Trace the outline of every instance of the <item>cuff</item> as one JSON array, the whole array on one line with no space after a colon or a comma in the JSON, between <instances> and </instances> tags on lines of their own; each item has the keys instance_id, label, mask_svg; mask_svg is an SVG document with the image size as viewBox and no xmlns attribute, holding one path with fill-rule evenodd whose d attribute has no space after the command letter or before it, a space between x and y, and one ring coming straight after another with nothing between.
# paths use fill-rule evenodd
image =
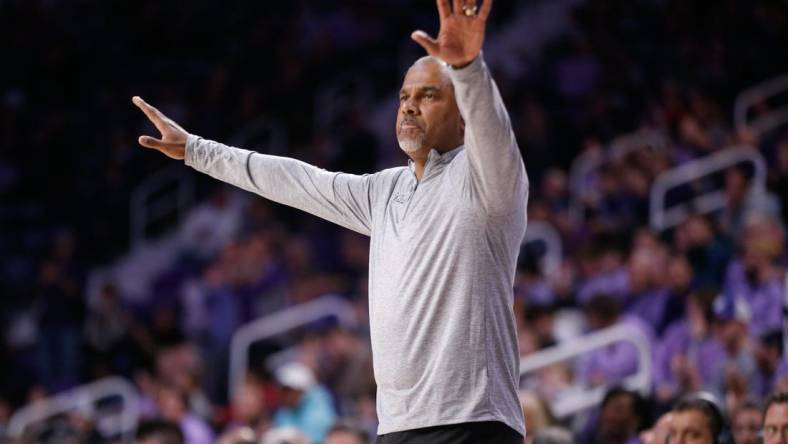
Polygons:
<instances>
[{"instance_id":1,"label":"cuff","mask_svg":"<svg viewBox=\"0 0 788 444\"><path fill-rule=\"evenodd\" d=\"M185 149L185 154L184 161L187 166L193 166L197 163L199 156L199 149L198 142L202 139L198 136L192 134L188 134Z\"/></svg>"},{"instance_id":2,"label":"cuff","mask_svg":"<svg viewBox=\"0 0 788 444\"><path fill-rule=\"evenodd\" d=\"M455 68L449 65L449 70L450 76L453 80L466 81L478 76L485 66L483 59L483 54L480 52L470 64L461 68Z\"/></svg>"}]
</instances>

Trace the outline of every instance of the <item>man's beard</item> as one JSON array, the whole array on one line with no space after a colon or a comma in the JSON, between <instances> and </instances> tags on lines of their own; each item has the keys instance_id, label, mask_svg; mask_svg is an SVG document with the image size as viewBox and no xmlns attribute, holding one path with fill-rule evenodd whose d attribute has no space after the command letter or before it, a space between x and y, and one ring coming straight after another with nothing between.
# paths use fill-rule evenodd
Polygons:
<instances>
[{"instance_id":1,"label":"man's beard","mask_svg":"<svg viewBox=\"0 0 788 444\"><path fill-rule=\"evenodd\" d=\"M421 130L417 130L410 134L407 134L406 131L403 131L404 134L397 133L398 138L398 142L401 149L407 154L411 154L421 149L425 143L426 137L426 132Z\"/></svg>"}]
</instances>

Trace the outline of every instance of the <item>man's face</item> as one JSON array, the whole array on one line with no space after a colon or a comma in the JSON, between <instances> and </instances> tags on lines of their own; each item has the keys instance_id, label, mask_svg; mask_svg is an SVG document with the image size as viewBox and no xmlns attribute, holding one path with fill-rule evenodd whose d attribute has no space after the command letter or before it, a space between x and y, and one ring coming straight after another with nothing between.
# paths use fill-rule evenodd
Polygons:
<instances>
[{"instance_id":1,"label":"man's face","mask_svg":"<svg viewBox=\"0 0 788 444\"><path fill-rule=\"evenodd\" d=\"M757 444L758 440L758 434L761 424L761 412L757 409L751 409L747 408L737 412L733 422L732 430L735 442L738 444Z\"/></svg>"},{"instance_id":2,"label":"man's face","mask_svg":"<svg viewBox=\"0 0 788 444\"><path fill-rule=\"evenodd\" d=\"M454 148L462 143L463 131L464 127L455 98L453 86L444 68L437 61L430 59L420 59L406 73L400 93L400 104L396 121L396 132L400 146L411 159L426 157L431 148L443 152Z\"/></svg>"},{"instance_id":3,"label":"man's face","mask_svg":"<svg viewBox=\"0 0 788 444\"><path fill-rule=\"evenodd\" d=\"M615 442L623 442L629 439L636 433L638 425L637 417L633 414L634 408L634 401L631 395L625 394L621 394L608 401L608 402L602 409L600 413L599 426L599 433L601 437L608 441Z\"/></svg>"},{"instance_id":4,"label":"man's face","mask_svg":"<svg viewBox=\"0 0 788 444\"><path fill-rule=\"evenodd\" d=\"M352 433L345 431L335 431L330 434L326 437L325 444L363 444L357 436Z\"/></svg>"},{"instance_id":5,"label":"man's face","mask_svg":"<svg viewBox=\"0 0 788 444\"><path fill-rule=\"evenodd\" d=\"M784 444L788 443L788 403L777 403L771 405L766 412L764 420L763 435L763 444Z\"/></svg>"},{"instance_id":6,"label":"man's face","mask_svg":"<svg viewBox=\"0 0 788 444\"><path fill-rule=\"evenodd\" d=\"M669 431L669 444L713 444L714 440L708 419L701 411L695 410L686 410L679 412L674 412Z\"/></svg>"}]
</instances>

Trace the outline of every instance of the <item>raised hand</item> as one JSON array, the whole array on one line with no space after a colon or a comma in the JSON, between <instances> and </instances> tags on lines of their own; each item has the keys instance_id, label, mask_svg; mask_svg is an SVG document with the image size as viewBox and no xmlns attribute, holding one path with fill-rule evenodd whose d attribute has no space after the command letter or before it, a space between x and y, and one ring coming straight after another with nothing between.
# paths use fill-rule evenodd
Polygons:
<instances>
[{"instance_id":1,"label":"raised hand","mask_svg":"<svg viewBox=\"0 0 788 444\"><path fill-rule=\"evenodd\" d=\"M486 22L492 5L492 0L482 0L481 8L477 8L477 0L453 0L453 5L450 9L449 0L437 0L437 5L440 18L440 29L437 39L430 37L426 32L419 30L412 33L411 37L425 49L429 55L436 57L457 68L463 67L471 63L477 56L481 50L483 45Z\"/></svg>"},{"instance_id":2,"label":"raised hand","mask_svg":"<svg viewBox=\"0 0 788 444\"><path fill-rule=\"evenodd\" d=\"M155 149L174 159L181 160L185 158L185 148L188 134L185 130L172 120L167 117L154 107L146 103L143 99L138 96L133 96L132 101L136 106L140 108L155 126L161 134L161 140L150 136L140 136L138 140L139 144L145 147Z\"/></svg>"}]
</instances>

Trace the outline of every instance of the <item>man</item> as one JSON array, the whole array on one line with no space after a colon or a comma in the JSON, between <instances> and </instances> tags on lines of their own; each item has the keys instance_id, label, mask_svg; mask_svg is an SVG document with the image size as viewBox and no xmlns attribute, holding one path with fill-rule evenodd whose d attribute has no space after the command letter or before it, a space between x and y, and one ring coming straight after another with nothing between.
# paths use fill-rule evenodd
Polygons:
<instances>
[{"instance_id":1,"label":"man","mask_svg":"<svg viewBox=\"0 0 788 444\"><path fill-rule=\"evenodd\" d=\"M331 394L323 387L317 383L311 370L304 365L297 362L291 362L276 370L276 380L281 388L281 406L273 415L273 426L278 428L285 427L294 427L309 437L311 443L316 444L323 442L327 433L336 420Z\"/></svg>"},{"instance_id":2,"label":"man","mask_svg":"<svg viewBox=\"0 0 788 444\"><path fill-rule=\"evenodd\" d=\"M184 436L178 424L162 420L146 420L139 424L136 431L135 444L184 444Z\"/></svg>"},{"instance_id":3,"label":"man","mask_svg":"<svg viewBox=\"0 0 788 444\"><path fill-rule=\"evenodd\" d=\"M645 398L637 392L619 387L614 387L607 392L601 404L599 415L595 429L591 435L582 441L591 444L626 444L638 441L638 434L648 422L649 406Z\"/></svg>"},{"instance_id":4,"label":"man","mask_svg":"<svg viewBox=\"0 0 788 444\"><path fill-rule=\"evenodd\" d=\"M737 407L732 415L731 427L733 436L736 444L758 444L758 435L761 429L762 415L760 406L751 400L747 400Z\"/></svg>"},{"instance_id":5,"label":"man","mask_svg":"<svg viewBox=\"0 0 788 444\"><path fill-rule=\"evenodd\" d=\"M763 444L788 444L788 392L779 392L770 396L767 400L764 412L763 429Z\"/></svg>"},{"instance_id":6,"label":"man","mask_svg":"<svg viewBox=\"0 0 788 444\"><path fill-rule=\"evenodd\" d=\"M336 423L328 433L325 440L325 444L364 444L368 443L368 438L365 432L347 423Z\"/></svg>"},{"instance_id":7,"label":"man","mask_svg":"<svg viewBox=\"0 0 788 444\"><path fill-rule=\"evenodd\" d=\"M672 419L669 426L668 444L730 444L730 435L724 415L716 399L711 394L700 392L695 395L691 395L679 401L672 410Z\"/></svg>"},{"instance_id":8,"label":"man","mask_svg":"<svg viewBox=\"0 0 788 444\"><path fill-rule=\"evenodd\" d=\"M437 0L441 30L436 40L417 30L412 36L431 56L419 60L408 70L402 86L396 128L400 146L410 158L410 165L361 176L328 172L292 159L263 155L195 137L137 97L133 99L162 133L162 139L140 136L140 144L160 151L214 177L271 199L306 211L371 237L369 268L369 307L374 370L377 384L378 443L472 443L476 442L521 443L525 432L517 394L519 361L512 295L516 259L525 230L528 183L524 167L502 99L480 54L492 1L486 0L478 8L475 0Z\"/></svg>"},{"instance_id":9,"label":"man","mask_svg":"<svg viewBox=\"0 0 788 444\"><path fill-rule=\"evenodd\" d=\"M668 440L670 426L672 422L673 416L672 412L667 412L660 417L651 429L647 429L640 433L639 437L642 444L665 444Z\"/></svg>"}]
</instances>

